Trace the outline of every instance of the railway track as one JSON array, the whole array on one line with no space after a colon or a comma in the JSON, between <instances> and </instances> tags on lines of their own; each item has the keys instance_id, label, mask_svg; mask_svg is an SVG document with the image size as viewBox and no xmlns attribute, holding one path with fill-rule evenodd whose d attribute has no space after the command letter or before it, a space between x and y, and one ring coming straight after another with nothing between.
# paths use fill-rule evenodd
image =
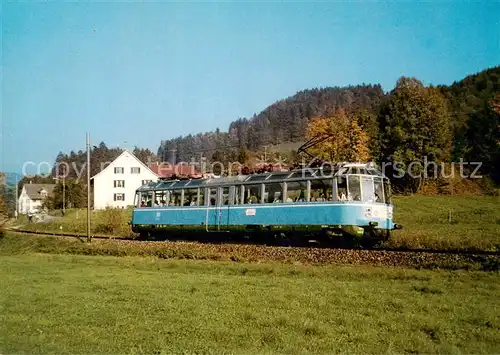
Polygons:
<instances>
[{"instance_id":1,"label":"railway track","mask_svg":"<svg viewBox=\"0 0 500 355\"><path fill-rule=\"evenodd\" d=\"M395 248L375 247L371 248L355 247L337 247L333 248L328 246L312 245L306 246L294 246L292 247L322 249L333 249L359 251L385 252L394 253L431 254L471 256L500 256L500 251L464 250L443 250L416 248ZM285 245L267 244L239 241L204 241L185 239L146 241L137 240L129 237L105 235L91 235L92 239L105 240L112 240L133 242L140 243L183 243L187 242L203 244L215 244L219 245L223 244L232 245L251 245L267 247L285 247ZM15 228L7 228L4 230L11 233L24 234L29 234L56 237L80 238L87 239L87 234L71 233L47 232L33 231Z\"/></svg>"}]
</instances>

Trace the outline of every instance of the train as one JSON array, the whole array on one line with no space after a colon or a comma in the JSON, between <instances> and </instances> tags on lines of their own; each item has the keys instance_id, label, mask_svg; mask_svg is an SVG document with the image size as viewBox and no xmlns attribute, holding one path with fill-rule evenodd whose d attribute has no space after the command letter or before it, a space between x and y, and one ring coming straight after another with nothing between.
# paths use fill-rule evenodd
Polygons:
<instances>
[{"instance_id":1,"label":"train","mask_svg":"<svg viewBox=\"0 0 500 355\"><path fill-rule=\"evenodd\" d=\"M351 243L369 246L388 240L392 231L403 227L393 222L394 212L391 195L391 185L389 180L373 163L342 163L333 166L269 172L254 174L188 179L164 179L141 186L136 191L132 216L130 223L133 232L139 235L138 239L148 240L183 239L195 239L207 241L226 240L247 240L266 243L275 243L289 245Z\"/></svg>"}]
</instances>

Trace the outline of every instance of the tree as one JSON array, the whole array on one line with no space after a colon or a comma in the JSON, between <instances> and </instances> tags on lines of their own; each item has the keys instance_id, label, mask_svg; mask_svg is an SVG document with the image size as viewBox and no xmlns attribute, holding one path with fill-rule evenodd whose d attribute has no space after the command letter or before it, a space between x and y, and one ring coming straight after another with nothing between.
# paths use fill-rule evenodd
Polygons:
<instances>
[{"instance_id":1,"label":"tree","mask_svg":"<svg viewBox=\"0 0 500 355\"><path fill-rule=\"evenodd\" d=\"M369 147L369 138L367 133L360 126L355 118L352 118L349 124L349 149L347 153L349 161L366 162L371 159L371 155Z\"/></svg>"},{"instance_id":2,"label":"tree","mask_svg":"<svg viewBox=\"0 0 500 355\"><path fill-rule=\"evenodd\" d=\"M148 163L150 163L158 161L157 157L151 150L147 149L140 148L136 146L134 147L133 153L141 162L148 166L149 166Z\"/></svg>"},{"instance_id":3,"label":"tree","mask_svg":"<svg viewBox=\"0 0 500 355\"><path fill-rule=\"evenodd\" d=\"M312 119L309 123L306 133L306 139L310 140L317 136L318 138L325 137L329 137L310 149L311 153L321 160L327 160L331 162L352 161L368 161L371 157L370 152L368 147L369 139L368 135L362 130L354 114L349 117L344 110L340 109L332 117L321 117Z\"/></svg>"},{"instance_id":4,"label":"tree","mask_svg":"<svg viewBox=\"0 0 500 355\"><path fill-rule=\"evenodd\" d=\"M72 179L68 179L64 181L64 183L60 180L56 185L53 192L53 196L47 199L46 206L50 209L62 209L63 205L63 200L67 208L82 208L86 206L86 186L82 183ZM64 200L63 197L63 188L64 190Z\"/></svg>"},{"instance_id":5,"label":"tree","mask_svg":"<svg viewBox=\"0 0 500 355\"><path fill-rule=\"evenodd\" d=\"M467 144L470 148L467 155L467 161L482 162L481 173L486 174L490 174L494 181L500 182L500 93L483 103L483 108L471 115L468 124L469 128L466 137Z\"/></svg>"},{"instance_id":6,"label":"tree","mask_svg":"<svg viewBox=\"0 0 500 355\"><path fill-rule=\"evenodd\" d=\"M450 156L452 141L450 126L450 119L445 98L435 87L425 87L418 79L402 77L398 81L395 88L391 93L389 100L382 108L380 113L381 152L383 161L401 164L406 170L413 161L421 164L413 164L412 174L405 173L401 181L403 186L416 193L420 188L423 176L424 157L430 162L446 161ZM398 175L393 173L392 177Z\"/></svg>"},{"instance_id":7,"label":"tree","mask_svg":"<svg viewBox=\"0 0 500 355\"><path fill-rule=\"evenodd\" d=\"M7 206L5 200L4 194L6 190L7 185L6 181L6 177L4 173L0 172L0 224L0 229L4 222L4 221L8 219L8 213ZM0 232L1 234L1 229Z\"/></svg>"},{"instance_id":8,"label":"tree","mask_svg":"<svg viewBox=\"0 0 500 355\"><path fill-rule=\"evenodd\" d=\"M238 162L242 164L246 164L249 158L249 154L247 149L246 148L242 148L239 150L238 157Z\"/></svg>"}]
</instances>

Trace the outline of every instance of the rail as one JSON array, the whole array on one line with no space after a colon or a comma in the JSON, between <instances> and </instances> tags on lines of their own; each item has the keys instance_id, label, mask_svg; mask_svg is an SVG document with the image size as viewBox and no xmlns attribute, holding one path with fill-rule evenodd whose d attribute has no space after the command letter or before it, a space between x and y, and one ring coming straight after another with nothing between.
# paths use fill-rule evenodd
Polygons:
<instances>
[{"instance_id":1,"label":"rail","mask_svg":"<svg viewBox=\"0 0 500 355\"><path fill-rule=\"evenodd\" d=\"M309 247L302 246L303 248L316 249L328 249L351 250L358 250L378 252L411 253L452 255L485 256L500 256L500 251L468 250L446 250L436 249L414 248L397 248L375 247L370 248L354 247L338 247L334 248L330 247L318 246ZM47 231L33 231L14 228L5 228L4 231L12 233L40 235L56 237L87 238L87 234L77 233L59 233ZM92 239L121 240L133 240L139 243L144 241L134 239L133 237L129 237L106 235L96 235L92 234ZM193 240L185 239L178 239L174 240L165 240L169 242L183 242L188 241L193 242ZM231 242L227 241L223 244L243 245L246 243L238 242ZM265 244L265 246L271 247L280 245L271 245ZM158 241L147 241L150 242L166 242L160 240ZM210 242L202 241L203 244L210 244ZM252 244L259 245L259 243L249 243ZM222 243L213 243L217 245Z\"/></svg>"}]
</instances>

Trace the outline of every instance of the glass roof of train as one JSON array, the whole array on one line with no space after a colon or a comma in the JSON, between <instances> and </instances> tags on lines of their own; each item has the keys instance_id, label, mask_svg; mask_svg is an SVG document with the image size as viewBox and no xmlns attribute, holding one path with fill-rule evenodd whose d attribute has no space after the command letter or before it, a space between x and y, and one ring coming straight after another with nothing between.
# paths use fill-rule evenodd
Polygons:
<instances>
[{"instance_id":1,"label":"glass roof of train","mask_svg":"<svg viewBox=\"0 0 500 355\"><path fill-rule=\"evenodd\" d=\"M188 189L193 188L215 186L241 184L264 183L272 181L294 181L308 179L330 179L335 175L357 174L385 177L380 171L372 167L362 166L347 166L347 167L328 169L309 169L281 172L273 172L261 174L247 175L238 175L215 178L176 180L161 180L157 182L153 182L143 186L137 190L173 189L179 189L183 188Z\"/></svg>"}]
</instances>

